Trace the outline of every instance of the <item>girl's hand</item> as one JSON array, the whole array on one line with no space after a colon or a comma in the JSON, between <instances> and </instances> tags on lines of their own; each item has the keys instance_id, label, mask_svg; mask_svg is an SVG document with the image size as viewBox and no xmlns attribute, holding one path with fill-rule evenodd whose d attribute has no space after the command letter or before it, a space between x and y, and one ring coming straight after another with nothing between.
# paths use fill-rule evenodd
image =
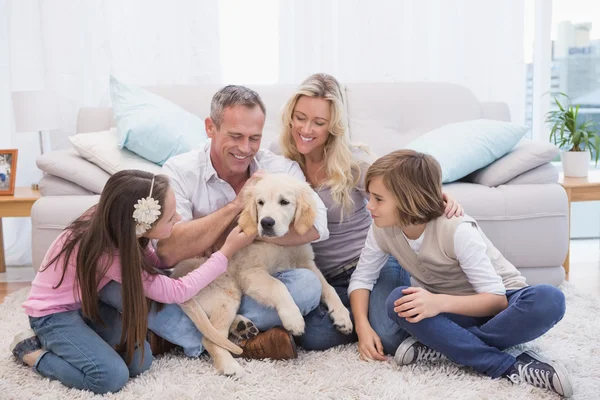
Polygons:
<instances>
[{"instance_id":1,"label":"girl's hand","mask_svg":"<svg viewBox=\"0 0 600 400\"><path fill-rule=\"evenodd\" d=\"M380 338L367 322L366 326L357 326L357 334L359 339L358 348L360 354L360 358L365 361L368 360L374 360L385 361L386 357L384 356L383 347Z\"/></svg>"},{"instance_id":2,"label":"girl's hand","mask_svg":"<svg viewBox=\"0 0 600 400\"><path fill-rule=\"evenodd\" d=\"M394 302L395 307L394 310L399 316L404 318L409 322L416 323L426 318L434 317L435 316L442 312L439 296L435 295L420 287L411 287L401 291L405 295Z\"/></svg>"},{"instance_id":3,"label":"girl's hand","mask_svg":"<svg viewBox=\"0 0 600 400\"><path fill-rule=\"evenodd\" d=\"M444 213L448 218L455 216L459 217L464 215L464 210L459 202L444 192L442 195L443 199L446 204L445 208Z\"/></svg>"},{"instance_id":4,"label":"girl's hand","mask_svg":"<svg viewBox=\"0 0 600 400\"><path fill-rule=\"evenodd\" d=\"M257 234L250 236L246 235L238 225L229 233L220 251L229 259L236 252L242 248L247 246L253 241Z\"/></svg>"}]
</instances>

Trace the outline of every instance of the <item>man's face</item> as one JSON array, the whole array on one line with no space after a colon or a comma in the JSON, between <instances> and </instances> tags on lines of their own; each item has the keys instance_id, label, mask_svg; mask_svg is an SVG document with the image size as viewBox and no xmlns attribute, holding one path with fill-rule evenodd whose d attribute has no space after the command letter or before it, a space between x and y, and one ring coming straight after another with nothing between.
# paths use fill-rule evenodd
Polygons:
<instances>
[{"instance_id":1,"label":"man's face","mask_svg":"<svg viewBox=\"0 0 600 400\"><path fill-rule=\"evenodd\" d=\"M212 139L211 148L211 159L214 167L223 179L240 174L247 174L250 163L259 149L265 120L265 116L260 107L248 108L242 105L226 108L223 113L221 124L219 130L209 116L205 122L208 136Z\"/></svg>"}]
</instances>

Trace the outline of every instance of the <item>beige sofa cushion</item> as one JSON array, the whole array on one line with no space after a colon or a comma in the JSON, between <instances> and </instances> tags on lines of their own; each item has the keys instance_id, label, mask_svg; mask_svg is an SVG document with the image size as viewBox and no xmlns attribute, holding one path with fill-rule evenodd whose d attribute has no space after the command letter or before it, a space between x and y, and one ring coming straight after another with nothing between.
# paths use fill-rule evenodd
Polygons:
<instances>
[{"instance_id":1,"label":"beige sofa cushion","mask_svg":"<svg viewBox=\"0 0 600 400\"><path fill-rule=\"evenodd\" d=\"M470 174L465 180L471 182L491 187L495 187L504 184L520 175L541 165L546 164L553 160L559 152L558 148L551 144L524 139L518 144L508 153L491 164Z\"/></svg>"},{"instance_id":2,"label":"beige sofa cushion","mask_svg":"<svg viewBox=\"0 0 600 400\"><path fill-rule=\"evenodd\" d=\"M101 193L104 186L110 175L105 171L96 165L79 156L78 152L74 149L66 149L64 150L59 150L46 153L37 157L36 162L37 166L43 171L72 182L94 193Z\"/></svg>"},{"instance_id":3,"label":"beige sofa cushion","mask_svg":"<svg viewBox=\"0 0 600 400\"><path fill-rule=\"evenodd\" d=\"M70 181L48 173L46 173L39 182L39 188L41 196L57 196L80 195L91 195L95 193L82 187Z\"/></svg>"}]
</instances>

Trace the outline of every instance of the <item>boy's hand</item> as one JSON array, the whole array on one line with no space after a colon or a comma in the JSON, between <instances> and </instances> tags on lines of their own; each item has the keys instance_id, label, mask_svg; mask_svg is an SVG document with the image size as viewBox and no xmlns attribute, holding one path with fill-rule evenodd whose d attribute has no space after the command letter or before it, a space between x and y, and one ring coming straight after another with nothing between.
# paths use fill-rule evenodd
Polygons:
<instances>
[{"instance_id":1,"label":"boy's hand","mask_svg":"<svg viewBox=\"0 0 600 400\"><path fill-rule=\"evenodd\" d=\"M434 317L435 316L442 312L439 296L435 295L420 287L410 287L402 291L404 296L394 302L395 307L394 310L400 317L406 318L407 322L416 323L426 318Z\"/></svg>"},{"instance_id":2,"label":"boy's hand","mask_svg":"<svg viewBox=\"0 0 600 400\"><path fill-rule=\"evenodd\" d=\"M375 360L384 361L387 359L384 355L382 343L379 337L369 324L365 324L368 326L357 326L357 334L359 339L358 348L361 360L367 361L368 360Z\"/></svg>"}]
</instances>

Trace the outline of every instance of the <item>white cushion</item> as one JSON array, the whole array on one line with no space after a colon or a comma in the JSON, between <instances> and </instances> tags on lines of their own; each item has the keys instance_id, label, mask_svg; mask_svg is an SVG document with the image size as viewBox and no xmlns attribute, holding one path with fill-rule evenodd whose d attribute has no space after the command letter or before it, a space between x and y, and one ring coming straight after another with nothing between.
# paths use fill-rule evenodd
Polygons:
<instances>
[{"instance_id":1,"label":"white cushion","mask_svg":"<svg viewBox=\"0 0 600 400\"><path fill-rule=\"evenodd\" d=\"M478 170L471 174L467 179L468 181L491 187L498 186L507 182L524 173L553 160L559 154L559 149L553 144L523 139L521 142L505 155L486 167Z\"/></svg>"},{"instance_id":2,"label":"white cushion","mask_svg":"<svg viewBox=\"0 0 600 400\"><path fill-rule=\"evenodd\" d=\"M121 170L128 169L139 169L157 174L161 172L161 167L145 159L126 149L120 149L118 146L118 134L116 128L112 128L108 131L90 133L83 133L68 137L69 139L80 155L92 163L98 166L111 175Z\"/></svg>"},{"instance_id":3,"label":"white cushion","mask_svg":"<svg viewBox=\"0 0 600 400\"><path fill-rule=\"evenodd\" d=\"M36 163L39 169L53 175L75 183L80 186L94 193L101 193L104 186L110 175L104 170L80 156L76 149L69 149L52 151L36 157Z\"/></svg>"}]
</instances>

